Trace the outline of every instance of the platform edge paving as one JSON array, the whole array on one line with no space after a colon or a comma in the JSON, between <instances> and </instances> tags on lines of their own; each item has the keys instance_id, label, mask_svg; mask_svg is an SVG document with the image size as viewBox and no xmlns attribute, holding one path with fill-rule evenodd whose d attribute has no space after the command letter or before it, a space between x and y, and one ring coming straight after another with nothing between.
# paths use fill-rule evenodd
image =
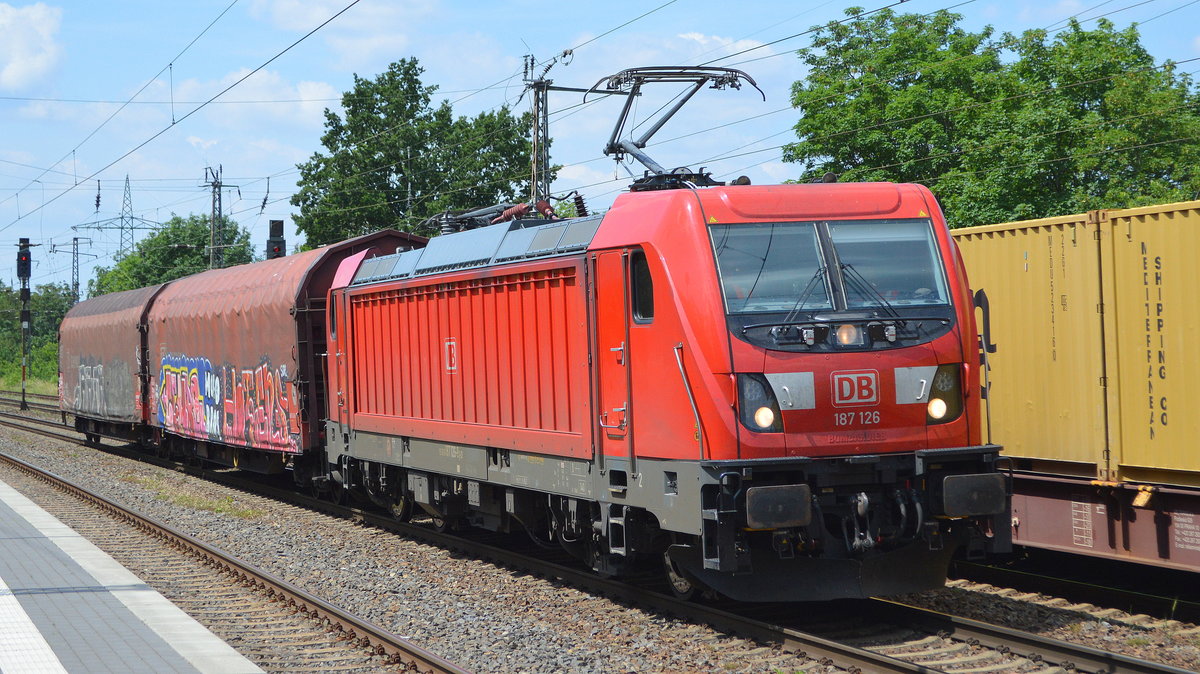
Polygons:
<instances>
[{"instance_id":1,"label":"platform edge paving","mask_svg":"<svg viewBox=\"0 0 1200 674\"><path fill-rule=\"evenodd\" d=\"M200 672L216 674L263 672L259 668L165 597L149 588L131 572L89 541L10 486L0 480L0 501L38 530L105 588L140 621L169 645L183 658Z\"/></svg>"}]
</instances>

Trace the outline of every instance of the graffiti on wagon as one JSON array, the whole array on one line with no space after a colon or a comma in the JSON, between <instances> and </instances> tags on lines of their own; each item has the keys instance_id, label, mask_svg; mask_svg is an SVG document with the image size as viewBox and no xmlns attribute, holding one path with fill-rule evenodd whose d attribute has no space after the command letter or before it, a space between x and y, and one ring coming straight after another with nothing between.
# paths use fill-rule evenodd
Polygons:
<instances>
[{"instance_id":1,"label":"graffiti on wagon","mask_svg":"<svg viewBox=\"0 0 1200 674\"><path fill-rule=\"evenodd\" d=\"M298 407L286 366L275 367L265 356L256 367L246 369L230 365L213 366L207 358L168 354L162 358L156 393L158 420L163 427L184 435L232 444L298 452L298 427L293 427Z\"/></svg>"},{"instance_id":2,"label":"graffiti on wagon","mask_svg":"<svg viewBox=\"0 0 1200 674\"><path fill-rule=\"evenodd\" d=\"M130 366L121 360L114 359L108 365L91 359L80 358L77 380L74 390L75 411L96 415L101 417L116 416L126 416L134 413L130 405L135 395L133 379Z\"/></svg>"}]
</instances>

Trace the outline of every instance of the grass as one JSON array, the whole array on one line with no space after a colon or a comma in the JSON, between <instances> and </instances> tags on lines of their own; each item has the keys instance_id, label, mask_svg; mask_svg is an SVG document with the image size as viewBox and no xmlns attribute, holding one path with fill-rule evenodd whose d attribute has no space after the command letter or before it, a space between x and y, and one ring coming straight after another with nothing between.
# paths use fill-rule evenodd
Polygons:
<instances>
[{"instance_id":1,"label":"grass","mask_svg":"<svg viewBox=\"0 0 1200 674\"><path fill-rule=\"evenodd\" d=\"M1132 637L1126 640L1127 645L1132 646L1147 646L1151 644L1151 640L1144 637Z\"/></svg>"},{"instance_id":2,"label":"grass","mask_svg":"<svg viewBox=\"0 0 1200 674\"><path fill-rule=\"evenodd\" d=\"M58 386L57 381L36 379L26 379L26 389L27 393L50 395L58 396ZM0 389L15 391L21 390L21 381L19 377L14 378L6 377L0 379Z\"/></svg>"},{"instance_id":3,"label":"grass","mask_svg":"<svg viewBox=\"0 0 1200 674\"><path fill-rule=\"evenodd\" d=\"M256 519L265 515L265 510L235 506L232 496L212 498L186 493L180 490L177 484L172 484L161 475L142 476L129 474L119 478L123 481L140 485L155 492L156 498L175 505L227 515L242 519Z\"/></svg>"}]
</instances>

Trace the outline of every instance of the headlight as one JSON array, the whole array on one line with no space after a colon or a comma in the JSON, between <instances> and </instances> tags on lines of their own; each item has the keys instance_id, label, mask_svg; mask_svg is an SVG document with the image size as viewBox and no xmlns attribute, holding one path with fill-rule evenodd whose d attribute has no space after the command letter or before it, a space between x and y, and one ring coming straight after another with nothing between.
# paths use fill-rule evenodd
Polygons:
<instances>
[{"instance_id":1,"label":"headlight","mask_svg":"<svg viewBox=\"0 0 1200 674\"><path fill-rule=\"evenodd\" d=\"M837 328L836 333L837 343L842 346L860 346L864 344L864 333L859 327L853 324L843 324Z\"/></svg>"},{"instance_id":2,"label":"headlight","mask_svg":"<svg viewBox=\"0 0 1200 674\"><path fill-rule=\"evenodd\" d=\"M944 418L948 410L948 405L942 398L933 398L929 403L927 409L928 417L934 420L940 420Z\"/></svg>"},{"instance_id":3,"label":"headlight","mask_svg":"<svg viewBox=\"0 0 1200 674\"><path fill-rule=\"evenodd\" d=\"M763 374L737 374L739 418L742 424L748 429L755 432L783 432L780 409L773 391Z\"/></svg>"},{"instance_id":4,"label":"headlight","mask_svg":"<svg viewBox=\"0 0 1200 674\"><path fill-rule=\"evenodd\" d=\"M947 364L938 367L932 381L927 409L927 425L941 424L955 420L961 415L963 408L963 401L961 381L962 364Z\"/></svg>"},{"instance_id":5,"label":"headlight","mask_svg":"<svg viewBox=\"0 0 1200 674\"><path fill-rule=\"evenodd\" d=\"M767 429L774 425L775 417L774 411L770 407L764 406L757 409L754 414L754 423L761 429Z\"/></svg>"}]
</instances>

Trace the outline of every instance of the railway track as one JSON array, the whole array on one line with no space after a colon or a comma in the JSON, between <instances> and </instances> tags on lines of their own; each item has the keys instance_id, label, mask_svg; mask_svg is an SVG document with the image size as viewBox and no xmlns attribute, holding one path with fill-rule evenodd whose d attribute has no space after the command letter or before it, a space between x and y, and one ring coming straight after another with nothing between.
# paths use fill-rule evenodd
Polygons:
<instances>
[{"instance_id":1,"label":"railway track","mask_svg":"<svg viewBox=\"0 0 1200 674\"><path fill-rule=\"evenodd\" d=\"M244 563L219 550L70 483L42 469L1 453L0 462L73 498L50 503L46 509L86 536L104 538L105 546L120 562L137 570L139 576L267 671L392 670L457 673L467 671L369 622L348 613L264 571ZM50 430L32 429L39 434L66 440L70 437ZM113 527L113 519L123 523L125 527Z\"/></svg>"},{"instance_id":2,"label":"railway track","mask_svg":"<svg viewBox=\"0 0 1200 674\"><path fill-rule=\"evenodd\" d=\"M32 393L27 391L25 394L28 399L47 401L54 403L56 408L58 399L57 395L53 394ZM7 399L14 399L18 401L21 395L21 390L8 390L0 389L0 397Z\"/></svg>"},{"instance_id":3,"label":"railway track","mask_svg":"<svg viewBox=\"0 0 1200 674\"><path fill-rule=\"evenodd\" d=\"M1061 577L1063 572L1033 571L992 564L957 561L951 567L951 574L961 582L987 591L987 585L1003 588L1020 588L1024 592L1071 598L1071 602L1120 607L1130 614L1142 614L1142 620L1149 616L1195 623L1200 622L1200 603L1192 586L1194 580L1186 577L1186 573L1170 570L1160 570L1162 574L1175 574L1172 580L1180 584L1160 594L1135 590L1130 587L1113 587L1113 580L1105 584ZM1115 577L1119 573L1107 567L1103 567ZM1166 594L1173 591L1174 597Z\"/></svg>"},{"instance_id":4,"label":"railway track","mask_svg":"<svg viewBox=\"0 0 1200 674\"><path fill-rule=\"evenodd\" d=\"M43 412L56 413L60 413L61 411L56 397L43 394L27 394L26 399L27 409ZM16 406L21 406L20 391L4 391L0 390L0 404Z\"/></svg>"},{"instance_id":5,"label":"railway track","mask_svg":"<svg viewBox=\"0 0 1200 674\"><path fill-rule=\"evenodd\" d=\"M105 451L194 474L230 487L270 497L433 544L460 553L546 577L552 577L577 588L697 622L709 624L720 630L759 640L825 664L859 672L1007 671L1040 672L1078 671L1089 672L1183 672L1188 671L1009 629L880 600L829 603L815 610L798 611L794 605L722 605L680 601L651 587L609 580L564 563L535 557L505 544L495 544L436 531L423 525L402 523L368 510L337 504L242 478L237 472L212 471L158 459L137 451L105 446ZM80 437L42 428L29 430L76 443ZM809 619L797 620L796 613L810 613ZM20 425L15 421L0 419L4 425Z\"/></svg>"}]
</instances>

